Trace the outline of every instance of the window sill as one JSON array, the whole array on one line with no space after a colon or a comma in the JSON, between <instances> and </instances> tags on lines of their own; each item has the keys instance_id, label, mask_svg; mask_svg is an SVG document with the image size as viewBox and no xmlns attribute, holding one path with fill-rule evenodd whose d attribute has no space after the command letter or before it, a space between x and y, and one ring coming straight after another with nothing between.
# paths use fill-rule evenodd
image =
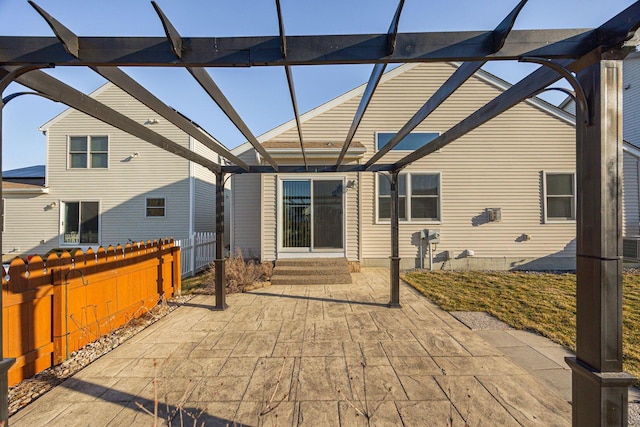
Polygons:
<instances>
[{"instance_id":1,"label":"window sill","mask_svg":"<svg viewBox=\"0 0 640 427\"><path fill-rule=\"evenodd\" d=\"M544 222L544 224L573 224L571 223L575 224L576 223L576 219L550 219L552 220L546 219Z\"/></svg>"},{"instance_id":2,"label":"window sill","mask_svg":"<svg viewBox=\"0 0 640 427\"><path fill-rule=\"evenodd\" d=\"M399 220L399 225L405 224L412 225L440 225L442 224L442 220L431 220L433 221L425 220L415 220L411 221L403 220ZM391 223L390 220L376 220L375 224L385 224L387 225Z\"/></svg>"}]
</instances>

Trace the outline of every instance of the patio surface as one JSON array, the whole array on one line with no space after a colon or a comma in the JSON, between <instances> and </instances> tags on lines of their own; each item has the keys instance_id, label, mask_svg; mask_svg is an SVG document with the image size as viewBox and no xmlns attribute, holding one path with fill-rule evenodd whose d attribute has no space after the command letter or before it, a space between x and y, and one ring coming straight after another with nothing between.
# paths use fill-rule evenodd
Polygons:
<instances>
[{"instance_id":1,"label":"patio surface","mask_svg":"<svg viewBox=\"0 0 640 427\"><path fill-rule=\"evenodd\" d=\"M256 425L365 426L369 417L371 425L414 426L479 425L570 425L572 416L564 379L568 374L563 351L536 336L516 331L473 331L402 283L400 297L402 309L386 308L389 297L389 272L383 268L368 268L353 275L353 285L272 286L244 294L228 295L228 310L213 312L214 296L198 296L97 361L10 418L10 426L108 426L153 425L153 418L137 405L154 412L154 401L158 401L160 418L176 411L173 424L188 426L195 425L187 413L200 414L197 425L215 426Z\"/></svg>"}]
</instances>

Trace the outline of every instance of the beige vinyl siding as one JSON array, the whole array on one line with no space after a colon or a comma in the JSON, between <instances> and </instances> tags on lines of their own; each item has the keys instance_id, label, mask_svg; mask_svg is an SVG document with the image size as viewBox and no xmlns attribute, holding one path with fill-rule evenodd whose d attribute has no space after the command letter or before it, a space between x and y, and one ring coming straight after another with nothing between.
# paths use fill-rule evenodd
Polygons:
<instances>
[{"instance_id":1,"label":"beige vinyl siding","mask_svg":"<svg viewBox=\"0 0 640 427\"><path fill-rule=\"evenodd\" d=\"M143 240L171 237L178 239L187 237L189 229L189 166L188 161L136 138L77 111L73 111L51 126L47 132L47 184L51 190L50 195L60 201L100 201L100 243L104 245L126 243L128 239ZM109 139L109 169L67 169L67 141L69 135L107 135ZM117 88L112 86L97 95L97 99L139 123L144 124L148 119L158 118L156 114ZM159 119L158 123L147 126L182 146L189 147L189 136L163 119ZM146 197L164 197L166 201L166 218L147 218L145 211ZM138 153L137 157L129 158L134 151Z\"/></svg>"},{"instance_id":2,"label":"beige vinyl siding","mask_svg":"<svg viewBox=\"0 0 640 427\"><path fill-rule=\"evenodd\" d=\"M277 187L277 175L271 174L263 174L261 183L262 187L262 213L261 220L262 228L261 232L262 238L262 242L261 252L263 260L275 260L277 251Z\"/></svg>"},{"instance_id":3,"label":"beige vinyl siding","mask_svg":"<svg viewBox=\"0 0 640 427\"><path fill-rule=\"evenodd\" d=\"M261 245L261 183L262 177L258 174L238 174L231 177L231 182L232 218L231 222L232 232L232 239L231 243L233 252L241 249L245 258L262 258ZM239 155L241 159L249 164L256 164L256 158L253 149Z\"/></svg>"},{"instance_id":4,"label":"beige vinyl siding","mask_svg":"<svg viewBox=\"0 0 640 427\"><path fill-rule=\"evenodd\" d=\"M636 52L628 56L623 63L623 108L624 116L623 131L624 139L637 147L640 147L640 53Z\"/></svg>"},{"instance_id":5,"label":"beige vinyl siding","mask_svg":"<svg viewBox=\"0 0 640 427\"><path fill-rule=\"evenodd\" d=\"M623 236L636 236L640 235L639 223L640 221L640 208L639 204L640 198L640 192L639 183L640 179L639 172L639 158L625 150L623 154Z\"/></svg>"},{"instance_id":6,"label":"beige vinyl siding","mask_svg":"<svg viewBox=\"0 0 640 427\"><path fill-rule=\"evenodd\" d=\"M49 205L56 200L53 196L46 194L39 195L17 194L4 194L5 204L5 215L4 230L2 234L2 252L5 256L4 259L16 256L35 254L43 254L53 248L58 246L57 234L59 217L57 208L53 208Z\"/></svg>"},{"instance_id":7,"label":"beige vinyl siding","mask_svg":"<svg viewBox=\"0 0 640 427\"><path fill-rule=\"evenodd\" d=\"M441 172L442 218L441 224L400 223L400 255L404 258L415 258L420 251L414 235L424 228L438 228L441 232L441 243L437 248L437 253L450 249L456 257L466 249L473 249L476 257L521 257L574 256L575 221L544 225L542 207L542 171L575 171L575 129L573 125L525 102L520 104L441 150L408 167L405 171ZM424 103L456 68L448 64L423 64L406 67L407 71L381 83L354 138L368 148L364 160L374 154L375 132L396 132ZM416 132L444 132L503 91L475 75L417 128ZM387 259L390 254L390 227L388 223L377 223L375 178L372 173L361 173L362 259ZM346 135L360 98L356 97L304 122L303 130L306 140L339 141ZM498 223L483 223L485 208L502 208L502 221ZM294 128L273 139L280 141L296 140L298 131ZM390 163L403 157L407 152L391 151L380 163ZM532 235L531 241L522 241L522 234Z\"/></svg>"}]
</instances>

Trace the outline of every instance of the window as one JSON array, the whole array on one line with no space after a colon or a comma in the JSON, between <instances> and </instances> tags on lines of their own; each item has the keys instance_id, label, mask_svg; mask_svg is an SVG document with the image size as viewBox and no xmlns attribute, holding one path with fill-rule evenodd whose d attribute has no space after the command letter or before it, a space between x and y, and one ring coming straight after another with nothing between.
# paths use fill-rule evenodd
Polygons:
<instances>
[{"instance_id":1,"label":"window","mask_svg":"<svg viewBox=\"0 0 640 427\"><path fill-rule=\"evenodd\" d=\"M393 151L399 150L402 151L413 151L422 147L439 136L439 133L421 133L417 132L415 133L411 133L403 138L392 150ZM389 142L396 133L377 133L377 150L379 150Z\"/></svg>"},{"instance_id":2,"label":"window","mask_svg":"<svg viewBox=\"0 0 640 427\"><path fill-rule=\"evenodd\" d=\"M575 173L544 172L545 196L545 220L553 221L562 220L575 220Z\"/></svg>"},{"instance_id":3,"label":"window","mask_svg":"<svg viewBox=\"0 0 640 427\"><path fill-rule=\"evenodd\" d=\"M63 230L63 244L99 244L99 202L64 202L64 215L62 224Z\"/></svg>"},{"instance_id":4,"label":"window","mask_svg":"<svg viewBox=\"0 0 640 427\"><path fill-rule=\"evenodd\" d=\"M440 221L440 174L411 173L398 175L399 205L399 219L406 221ZM388 177L378 175L378 219L383 220L390 219L391 213L391 198L390 183Z\"/></svg>"},{"instance_id":5,"label":"window","mask_svg":"<svg viewBox=\"0 0 640 427\"><path fill-rule=\"evenodd\" d=\"M166 211L166 198L146 198L146 217L165 217Z\"/></svg>"},{"instance_id":6,"label":"window","mask_svg":"<svg viewBox=\"0 0 640 427\"><path fill-rule=\"evenodd\" d=\"M73 136L69 138L69 168L108 168L108 137L104 136Z\"/></svg>"}]
</instances>

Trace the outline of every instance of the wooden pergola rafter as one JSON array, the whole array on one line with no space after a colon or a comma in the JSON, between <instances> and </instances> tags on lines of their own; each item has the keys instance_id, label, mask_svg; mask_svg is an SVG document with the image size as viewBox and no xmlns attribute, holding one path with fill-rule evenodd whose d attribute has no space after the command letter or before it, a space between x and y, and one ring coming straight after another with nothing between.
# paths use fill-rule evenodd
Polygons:
<instances>
[{"instance_id":1,"label":"wooden pergola rafter","mask_svg":"<svg viewBox=\"0 0 640 427\"><path fill-rule=\"evenodd\" d=\"M28 37L0 36L0 94L13 80L29 88L34 93L65 104L165 150L210 169L216 174L216 229L217 235L216 284L216 309L226 308L223 253L224 217L224 175L231 173L389 172L391 194L390 307L399 307L398 194L398 171L454 141L512 107L546 89L551 84L564 77L574 86L578 103L577 138L577 358L568 361L573 371L573 425L626 425L628 387L635 379L622 371L621 230L621 61L635 46L627 46L640 26L640 0L595 29L513 30L514 21L528 0L523 0L491 31L398 33L398 25L405 0L400 0L387 33L378 34L286 36L280 1L275 0L280 33L275 36L241 37L182 37L158 5L151 1L167 37L80 37L32 1L28 1L48 24L56 37ZM291 66L328 64L373 64L373 69L335 164L310 165L307 161ZM299 165L280 165L268 154L207 71L206 67L237 67L276 66L285 68L303 162ZM363 165L342 164L354 136L388 64L395 63L462 61L461 65L388 142ZM265 161L266 165L248 165L208 133L158 99L144 87L118 68L124 66L157 67L185 67ZM535 62L543 65L428 144L393 163L382 163L383 156L419 125L487 61L512 60ZM39 70L44 67L81 66L89 67L204 145L227 162L198 154L159 134ZM12 360L0 360L0 421L7 421L7 372ZM5 97L0 104L0 147L2 106L23 92Z\"/></svg>"}]
</instances>

